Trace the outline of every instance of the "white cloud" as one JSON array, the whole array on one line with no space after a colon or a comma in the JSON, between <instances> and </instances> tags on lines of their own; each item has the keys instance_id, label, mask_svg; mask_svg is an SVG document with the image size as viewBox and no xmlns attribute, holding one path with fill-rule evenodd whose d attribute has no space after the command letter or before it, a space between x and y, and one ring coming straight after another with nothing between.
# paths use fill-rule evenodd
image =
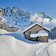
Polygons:
<instances>
[{"instance_id":1,"label":"white cloud","mask_svg":"<svg viewBox=\"0 0 56 56\"><path fill-rule=\"evenodd\" d=\"M50 22L50 18L44 17L46 18L42 18L42 16L39 16L36 12L35 14L30 16L31 19L30 20L34 22L41 22L42 21L46 23ZM52 23L56 23L56 19L52 19L51 21Z\"/></svg>"},{"instance_id":2,"label":"white cloud","mask_svg":"<svg viewBox=\"0 0 56 56\"><path fill-rule=\"evenodd\" d=\"M44 22L48 23L50 19L49 18L45 18L44 21Z\"/></svg>"},{"instance_id":3,"label":"white cloud","mask_svg":"<svg viewBox=\"0 0 56 56\"><path fill-rule=\"evenodd\" d=\"M51 17L48 17L44 16L44 19L41 15L40 17L37 13L31 16L31 21L33 21L33 22L41 24L42 21L43 23L43 25L51 29L56 26L56 19L51 19ZM51 21L50 22L50 20L51 20Z\"/></svg>"}]
</instances>

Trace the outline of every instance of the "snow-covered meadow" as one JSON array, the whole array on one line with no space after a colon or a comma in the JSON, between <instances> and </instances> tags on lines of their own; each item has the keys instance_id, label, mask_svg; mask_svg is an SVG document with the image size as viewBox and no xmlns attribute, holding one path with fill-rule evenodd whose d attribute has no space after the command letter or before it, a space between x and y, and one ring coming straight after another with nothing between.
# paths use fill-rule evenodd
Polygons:
<instances>
[{"instance_id":1,"label":"snow-covered meadow","mask_svg":"<svg viewBox=\"0 0 56 56\"><path fill-rule=\"evenodd\" d=\"M47 43L43 43L39 42L41 43L32 44L25 42L19 40L14 37L6 35L2 35L1 37L0 35L0 55L3 56L27 56L25 55L30 56L56 56L56 42L55 44L56 40L53 40Z\"/></svg>"},{"instance_id":2,"label":"snow-covered meadow","mask_svg":"<svg viewBox=\"0 0 56 56\"><path fill-rule=\"evenodd\" d=\"M35 43L26 39L24 39L22 34L20 33L22 35L19 35L15 36L15 33L11 34L13 33L5 32L5 30L2 31L6 33L4 34L3 32L2 34L0 33L1 34L0 37L0 55L3 56L56 56L56 39L54 40L49 40L49 42L35 42ZM17 38L18 36L18 40ZM19 33L18 32L18 34L19 34ZM20 40L20 38L21 38L21 39ZM23 40L22 41L22 39L23 39Z\"/></svg>"}]
</instances>

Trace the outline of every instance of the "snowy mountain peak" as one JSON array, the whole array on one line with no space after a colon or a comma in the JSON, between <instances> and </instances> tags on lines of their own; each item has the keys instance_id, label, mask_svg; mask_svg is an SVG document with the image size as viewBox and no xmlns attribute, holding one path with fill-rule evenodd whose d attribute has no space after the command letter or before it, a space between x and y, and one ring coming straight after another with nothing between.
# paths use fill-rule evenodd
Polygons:
<instances>
[{"instance_id":1,"label":"snowy mountain peak","mask_svg":"<svg viewBox=\"0 0 56 56\"><path fill-rule=\"evenodd\" d=\"M15 7L10 7L2 8L4 9L0 11L3 12L4 12L2 17L3 17L8 21L4 22L10 27L14 27L23 28L23 29L28 26L32 23L30 20L30 15L31 13L27 11L26 12L14 6ZM2 14L1 12L0 14Z\"/></svg>"}]
</instances>

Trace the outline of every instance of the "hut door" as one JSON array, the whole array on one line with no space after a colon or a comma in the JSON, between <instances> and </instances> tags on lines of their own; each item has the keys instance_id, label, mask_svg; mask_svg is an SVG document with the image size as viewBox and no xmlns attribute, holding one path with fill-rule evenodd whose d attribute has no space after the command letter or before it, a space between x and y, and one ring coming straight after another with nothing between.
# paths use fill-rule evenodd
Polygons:
<instances>
[{"instance_id":1,"label":"hut door","mask_svg":"<svg viewBox=\"0 0 56 56\"><path fill-rule=\"evenodd\" d=\"M36 37L36 41L40 41L37 39L40 37Z\"/></svg>"}]
</instances>

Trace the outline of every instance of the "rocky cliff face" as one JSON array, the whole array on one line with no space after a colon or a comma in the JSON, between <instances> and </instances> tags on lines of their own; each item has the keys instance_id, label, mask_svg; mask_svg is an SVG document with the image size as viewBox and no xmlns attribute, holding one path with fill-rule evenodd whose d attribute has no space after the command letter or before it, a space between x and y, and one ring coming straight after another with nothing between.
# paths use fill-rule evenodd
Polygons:
<instances>
[{"instance_id":1,"label":"rocky cliff face","mask_svg":"<svg viewBox=\"0 0 56 56\"><path fill-rule=\"evenodd\" d=\"M31 24L32 24L32 21L30 21L30 13L28 11L24 11L16 7L5 7L7 8L3 8L3 11L1 8L1 12L3 12L2 18L3 16L6 20L5 24L6 22L6 26L7 24L8 26L14 28L12 27L17 28L22 28L23 29L27 27ZM0 14L1 14L1 13L0 12Z\"/></svg>"},{"instance_id":2,"label":"rocky cliff face","mask_svg":"<svg viewBox=\"0 0 56 56\"><path fill-rule=\"evenodd\" d=\"M16 7L7 7L5 8L0 8L0 28L3 29L4 29L11 32L15 32L15 31L19 30L19 28L23 29L27 27L31 24L33 23L30 21L30 13L28 11L24 11ZM3 19L4 17L6 19ZM3 18L1 18L2 16ZM5 21L4 22L4 20L5 20Z\"/></svg>"},{"instance_id":3,"label":"rocky cliff face","mask_svg":"<svg viewBox=\"0 0 56 56\"><path fill-rule=\"evenodd\" d=\"M9 27L4 21L3 23L3 19L4 18L0 17L0 29L4 29L8 31L9 32L14 32L18 30L20 28L13 27Z\"/></svg>"}]
</instances>

